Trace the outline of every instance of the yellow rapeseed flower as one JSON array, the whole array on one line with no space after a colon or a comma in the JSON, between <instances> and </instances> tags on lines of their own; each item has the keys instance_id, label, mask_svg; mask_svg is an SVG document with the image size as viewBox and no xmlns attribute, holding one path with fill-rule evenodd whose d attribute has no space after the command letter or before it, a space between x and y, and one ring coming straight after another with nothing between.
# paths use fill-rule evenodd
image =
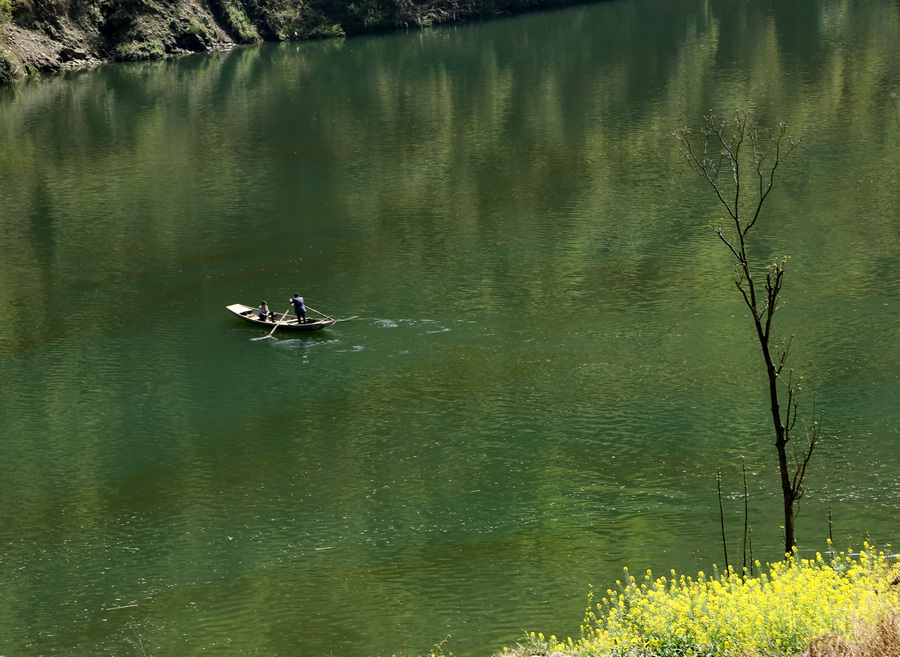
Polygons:
<instances>
[{"instance_id":1,"label":"yellow rapeseed flower","mask_svg":"<svg viewBox=\"0 0 900 657\"><path fill-rule=\"evenodd\" d=\"M753 578L715 569L712 577L700 571L696 579L670 572L671 576L654 579L649 571L639 587L630 575L626 586L618 582L619 592L608 591L608 597L586 612L580 640L561 643L551 635L552 648L578 655L621 655L631 652L683 652L725 657L750 653L770 653L773 648L784 654L796 653L806 648L810 640L827 632L849 635L858 620L875 621L889 609L900 610L898 595L887 585L897 574L884 557L870 553L867 547L857 556L842 554L827 563L819 553L814 559L792 560L768 565L765 573Z\"/></svg>"}]
</instances>

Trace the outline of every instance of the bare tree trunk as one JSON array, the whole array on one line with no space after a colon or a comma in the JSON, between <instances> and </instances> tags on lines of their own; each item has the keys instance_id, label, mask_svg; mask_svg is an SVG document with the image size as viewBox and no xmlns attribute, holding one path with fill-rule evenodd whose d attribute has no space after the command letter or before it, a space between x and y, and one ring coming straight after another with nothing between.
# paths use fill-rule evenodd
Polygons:
<instances>
[{"instance_id":1,"label":"bare tree trunk","mask_svg":"<svg viewBox=\"0 0 900 657\"><path fill-rule=\"evenodd\" d=\"M781 485L784 515L784 545L786 553L792 553L796 547L795 528L794 490L791 478L787 448L787 444L790 439L787 428L783 422L778 392L778 372L770 353L768 342L762 342L761 346L767 366L771 414L776 437L775 444L778 460Z\"/></svg>"}]
</instances>

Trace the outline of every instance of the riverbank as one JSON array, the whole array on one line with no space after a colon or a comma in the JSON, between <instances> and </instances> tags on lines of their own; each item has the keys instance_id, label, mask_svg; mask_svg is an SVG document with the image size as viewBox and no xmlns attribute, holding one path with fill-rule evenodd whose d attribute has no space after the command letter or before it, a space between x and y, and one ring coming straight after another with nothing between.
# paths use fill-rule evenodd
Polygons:
<instances>
[{"instance_id":1,"label":"riverbank","mask_svg":"<svg viewBox=\"0 0 900 657\"><path fill-rule=\"evenodd\" d=\"M50 3L31 0L0 0L0 83L9 83L26 77L118 61L135 61L227 49L241 44L345 37L401 29L419 29L442 23L488 18L545 8L574 5L583 0L426 0L377 2L373 0L355 2L323 0L181 0L172 3L161 0L56 0Z\"/></svg>"},{"instance_id":2,"label":"riverbank","mask_svg":"<svg viewBox=\"0 0 900 657\"><path fill-rule=\"evenodd\" d=\"M649 572L639 580L627 573L597 605L591 600L581 628L581 639L564 639L533 632L502 654L517 657L593 657L597 655L704 655L711 657L730 657L734 655L793 655L800 657L885 657L900 654L900 580L893 554L873 553L868 549L858 554L843 553L827 561L819 555L812 559L767 564L758 574L743 577L733 572L698 574L696 578L677 576L653 578Z\"/></svg>"}]
</instances>

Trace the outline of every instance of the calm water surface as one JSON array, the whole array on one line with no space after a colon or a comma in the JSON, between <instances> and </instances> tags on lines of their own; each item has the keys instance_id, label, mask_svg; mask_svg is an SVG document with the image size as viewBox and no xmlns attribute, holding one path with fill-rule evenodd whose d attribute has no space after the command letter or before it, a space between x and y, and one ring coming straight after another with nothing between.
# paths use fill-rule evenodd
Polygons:
<instances>
[{"instance_id":1,"label":"calm water surface","mask_svg":"<svg viewBox=\"0 0 900 657\"><path fill-rule=\"evenodd\" d=\"M556 12L347 42L281 45L73 73L0 91L0 539L0 655L138 655L137 634L151 655L383 656L421 654L448 635L454 655L486 656L514 643L524 629L576 636L590 583L605 591L623 568L694 571L722 562L714 470L722 468L734 540L741 528L740 463L748 465L755 557L779 558L778 491L759 363L748 318L733 290L729 258L707 227L722 215L701 180L685 167L669 131L739 107L754 111L764 126L787 119L805 143L786 166L753 246L760 260L792 255L778 337L797 334L791 361L826 412L825 440L816 456L797 531L805 554L825 549L830 508L838 546L897 542L900 345L900 127L889 93L900 93L900 7L890 0L793 2L619 0ZM268 340L224 311L227 304L267 302L281 312L294 292L341 321L320 333Z\"/></svg>"}]
</instances>

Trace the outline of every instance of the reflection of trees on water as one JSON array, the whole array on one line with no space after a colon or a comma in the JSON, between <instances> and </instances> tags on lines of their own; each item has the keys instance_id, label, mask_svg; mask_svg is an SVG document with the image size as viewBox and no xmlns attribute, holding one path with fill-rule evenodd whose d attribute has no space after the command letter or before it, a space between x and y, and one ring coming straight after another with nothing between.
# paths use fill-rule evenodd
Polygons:
<instances>
[{"instance_id":1,"label":"reflection of trees on water","mask_svg":"<svg viewBox=\"0 0 900 657\"><path fill-rule=\"evenodd\" d=\"M660 2L658 19L646 21L647 3L616 2L483 24L343 41L261 47L67 74L0 91L0 228L7 257L0 259L0 306L9 314L0 332L5 380L23 382L47 414L38 420L5 416L6 456L24 456L6 486L24 489L37 477L67 482L66 519L54 515L55 493L11 505L3 514L13 522L17 509L39 510L22 538L30 541L55 522L61 535L111 523L127 508L166 528L202 523L204 508L227 517L228 503L303 509L312 519L275 552L261 537L271 528L264 514L230 536L245 543L239 553L228 537L179 534L166 544L206 567L239 574L223 594L336 609L355 596L345 572L368 576L367 611L394 596L399 614L418 615L425 593L405 589L387 550L341 555L346 571L322 566L318 549L351 535L361 545L384 548L390 534L381 520L414 530L393 554L409 567L502 583L523 552L542 569L553 552L646 555L649 535L687 545L696 525L657 527L657 518L686 516L698 507L680 482L699 479L698 454L718 449L726 466L740 463L732 438L755 430L760 405L752 398L732 413L730 403L755 386L738 373L745 321L729 316L728 259L705 227L719 215L698 181L682 169L669 132L708 113L745 106L764 125L786 117L806 142L773 195L770 218L791 233L796 280L784 312L785 325L803 322L803 344L824 346L818 357L823 401L848 376L860 414L883 401L866 368L890 361L897 337L872 319L896 289L898 133L890 97L900 59L895 2L728 7ZM492 335L474 332L465 350L428 333L428 362L393 360L381 369L302 401L307 418L329 418L341 400L358 415L317 426L324 444L278 453L280 430L291 423L295 407L275 401L264 407L263 430L237 446L229 421L203 422L195 406L194 350L154 336L140 351L111 335L137 326L146 307L191 314L208 278L236 288L294 272L301 253L342 294L454 311L481 320L503 317ZM166 458L137 477L103 437L140 430L134 405L166 432ZM474 530L449 540L440 529L463 519L479 530L519 521L527 529L486 537ZM860 495L838 467L821 477L834 499ZM182 608L205 584L150 593L170 608ZM462 435L424 444L402 439L441 432L435 417L452 420ZM207 381L229 374L223 354L202 354ZM342 462L359 475L344 482L342 496L328 497L316 489L342 476ZM273 618L269 626L302 645L301 624ZM125 375L97 365L113 363L141 386L126 391L114 385ZM168 552L143 557L148 570L165 570ZM759 240L761 255L783 256L784 244ZM79 450L60 450L57 438L77 431ZM473 554L490 548L503 563L475 562ZM108 325L96 320L111 308L129 308ZM512 449L508 436L529 436L545 436ZM695 436L677 449L658 436ZM47 452L30 462L35 440L46 440ZM327 583L302 598L299 591L308 580ZM847 300L848 308L828 308L824 295ZM114 574L135 579L135 571L117 561ZM594 341L597 353L584 354L576 340ZM284 485L248 493L260 480ZM823 449L854 451L852 439ZM855 341L865 334L868 352L860 355ZM214 400L226 415L234 401ZM556 512L583 509L575 520Z\"/></svg>"},{"instance_id":2,"label":"reflection of trees on water","mask_svg":"<svg viewBox=\"0 0 900 657\"><path fill-rule=\"evenodd\" d=\"M414 283L426 292L443 290L442 269L470 262L472 275L446 301L466 307L490 307L508 299L520 307L568 309L601 297L605 307L627 310L634 290L662 304L666 280L715 277L715 267L697 271L696 262L726 264L727 258L702 234L684 236L685 225L702 226L718 212L701 194L696 206L685 205L683 187L697 184L679 170L668 132L713 110L747 107L761 124L785 116L808 143L773 200L772 217L810 235L826 232L831 243L799 244L817 256L804 261L809 275L854 295L883 280L899 245L895 184L884 178L899 170L896 126L888 93L896 79L898 9L893 3L811 3L798 7L743 5L737 13L683 2L646 21L645 8L627 2L572 8L547 21L539 14L477 26L457 26L405 35L272 46L75 72L4 90L0 130L3 217L5 246L28 260L45 263L49 275L22 278L8 260L0 268L4 281L0 299L53 297L136 280L156 267L195 267L202 258L238 256L244 247L232 243L245 226L281 219L300 242L334 223L352 227L364 249L342 249L328 255L338 269L351 269L364 257L374 285L396 283L401 261L422 264L436 275ZM775 252L784 246L761 240L759 248ZM496 264L483 272L477 261L489 257ZM540 240L509 238L520 232Z\"/></svg>"},{"instance_id":3,"label":"reflection of trees on water","mask_svg":"<svg viewBox=\"0 0 900 657\"><path fill-rule=\"evenodd\" d=\"M828 289L854 296L885 281L899 244L895 184L885 179L900 169L889 92L899 55L897 6L889 2L842 4L827 2L797 7L742 6L737 13L686 3L666 6L656 21L645 21L644 8L627 2L569 9L548 22L539 14L477 26L462 26L383 37L272 46L75 72L4 90L0 128L2 191L4 241L7 249L43 266L42 276L21 276L10 259L0 265L0 302L77 295L99 288L124 288L157 269L202 267L206 259L238 258L254 246L234 243L248 225L260 224L260 243L269 243L267 222L282 222L289 237L301 243L337 224L353 228L360 248L341 248L323 256L339 271L353 271L362 258L373 286L406 285L411 295L445 296L445 303L478 309L510 303L531 313L577 309L587 302L630 313L636 291L649 309L666 304L666 280L702 280L708 290L728 260L701 229L718 211L700 192L696 205L686 205L683 188L697 183L682 173L667 132L714 110L747 107L763 125L769 116L786 117L807 143L772 202L772 219L795 227L804 235L827 235L830 243L802 240L792 252L808 273L828 285L810 286L808 307ZM460 286L445 290L446 268L469 270ZM411 262L434 275L404 282L403 265ZM273 258L287 260L296 254L276 242ZM759 248L780 256L783 245L760 240ZM707 325L710 337L725 328L712 318ZM128 303L134 293L124 292L114 301Z\"/></svg>"}]
</instances>

